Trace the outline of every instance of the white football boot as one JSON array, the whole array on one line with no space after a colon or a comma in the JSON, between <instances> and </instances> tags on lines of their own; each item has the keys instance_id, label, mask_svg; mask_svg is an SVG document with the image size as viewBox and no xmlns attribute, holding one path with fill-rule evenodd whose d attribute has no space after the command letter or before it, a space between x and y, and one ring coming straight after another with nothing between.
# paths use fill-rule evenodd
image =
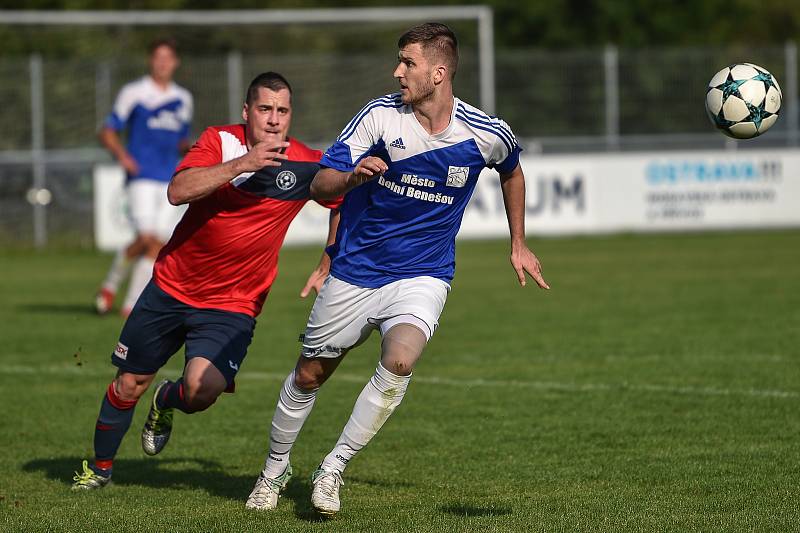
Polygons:
<instances>
[{"instance_id":1,"label":"white football boot","mask_svg":"<svg viewBox=\"0 0 800 533\"><path fill-rule=\"evenodd\" d=\"M290 463L281 475L276 478L266 478L262 472L259 476L247 500L246 505L246 509L265 510L272 510L276 508L280 494L285 488L292 474L292 469Z\"/></svg>"},{"instance_id":2,"label":"white football boot","mask_svg":"<svg viewBox=\"0 0 800 533\"><path fill-rule=\"evenodd\" d=\"M339 488L344 485L340 472L330 471L319 468L312 474L312 479L313 489L311 499L312 505L316 511L323 515L332 516L340 510Z\"/></svg>"}]
</instances>

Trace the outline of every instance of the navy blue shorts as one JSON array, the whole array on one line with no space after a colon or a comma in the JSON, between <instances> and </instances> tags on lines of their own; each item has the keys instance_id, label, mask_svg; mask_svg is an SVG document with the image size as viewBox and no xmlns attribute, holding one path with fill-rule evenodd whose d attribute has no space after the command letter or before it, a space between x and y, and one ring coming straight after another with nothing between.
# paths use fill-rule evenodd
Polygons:
<instances>
[{"instance_id":1,"label":"navy blue shorts","mask_svg":"<svg viewBox=\"0 0 800 533\"><path fill-rule=\"evenodd\" d=\"M122 329L117 347L111 357L112 363L124 371L137 374L154 374L185 344L185 361L195 357L202 357L211 361L224 376L230 388L244 359L254 331L255 319L246 314L214 309L201 309L183 303L164 292L151 280L140 296Z\"/></svg>"}]
</instances>

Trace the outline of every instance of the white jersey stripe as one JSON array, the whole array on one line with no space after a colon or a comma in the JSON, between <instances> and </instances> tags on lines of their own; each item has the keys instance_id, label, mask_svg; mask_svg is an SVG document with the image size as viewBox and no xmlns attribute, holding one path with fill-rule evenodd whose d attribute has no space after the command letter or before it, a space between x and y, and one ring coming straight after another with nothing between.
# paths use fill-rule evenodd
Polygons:
<instances>
[{"instance_id":1,"label":"white jersey stripe","mask_svg":"<svg viewBox=\"0 0 800 533\"><path fill-rule=\"evenodd\" d=\"M360 122L370 111L376 107L394 107L395 105L402 106L402 103L399 98L399 92L391 95L387 95L383 97L372 100L351 120L342 132L337 140L343 141L352 135Z\"/></svg>"},{"instance_id":2,"label":"white jersey stripe","mask_svg":"<svg viewBox=\"0 0 800 533\"><path fill-rule=\"evenodd\" d=\"M483 115L467 110L463 105L459 103L458 108L464 115L477 124L488 126L498 131L499 134L503 136L508 143L512 146L517 145L516 140L510 130L506 128L495 118L487 115Z\"/></svg>"},{"instance_id":3,"label":"white jersey stripe","mask_svg":"<svg viewBox=\"0 0 800 533\"><path fill-rule=\"evenodd\" d=\"M500 133L494 129L487 125L479 123L469 118L464 115L459 111L455 116L469 125L477 129L488 132L493 134L499 138L505 146L508 151L511 152L513 148L512 147L504 136Z\"/></svg>"}]
</instances>

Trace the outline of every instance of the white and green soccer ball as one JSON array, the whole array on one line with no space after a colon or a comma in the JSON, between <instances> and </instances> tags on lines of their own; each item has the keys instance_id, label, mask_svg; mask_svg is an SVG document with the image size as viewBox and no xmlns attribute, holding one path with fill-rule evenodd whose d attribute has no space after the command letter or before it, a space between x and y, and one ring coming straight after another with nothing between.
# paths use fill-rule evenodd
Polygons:
<instances>
[{"instance_id":1,"label":"white and green soccer ball","mask_svg":"<svg viewBox=\"0 0 800 533\"><path fill-rule=\"evenodd\" d=\"M777 81L765 68L749 63L742 63L726 67L716 73L708 84L706 98L706 109L710 119L717 128L727 135L739 139L748 139L763 134L776 122L781 107L782 93Z\"/></svg>"}]
</instances>

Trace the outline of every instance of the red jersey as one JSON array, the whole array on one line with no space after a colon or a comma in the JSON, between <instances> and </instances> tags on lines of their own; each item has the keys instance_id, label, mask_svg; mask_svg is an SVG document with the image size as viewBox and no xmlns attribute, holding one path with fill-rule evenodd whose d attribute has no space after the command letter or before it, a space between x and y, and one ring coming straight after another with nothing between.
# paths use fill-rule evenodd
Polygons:
<instances>
[{"instance_id":1,"label":"red jersey","mask_svg":"<svg viewBox=\"0 0 800 533\"><path fill-rule=\"evenodd\" d=\"M321 152L309 148L293 138L288 138L287 159L279 166L241 174L206 197L191 203L169 241L160 252L154 268L153 279L160 288L179 301L198 308L211 308L242 313L255 317L259 314L271 285L276 277L279 251L291 222L310 198L310 184L319 167ZM242 156L248 151L244 124L209 127L176 168L176 173L189 168L214 166ZM320 203L330 208L337 208L341 200Z\"/></svg>"}]
</instances>

